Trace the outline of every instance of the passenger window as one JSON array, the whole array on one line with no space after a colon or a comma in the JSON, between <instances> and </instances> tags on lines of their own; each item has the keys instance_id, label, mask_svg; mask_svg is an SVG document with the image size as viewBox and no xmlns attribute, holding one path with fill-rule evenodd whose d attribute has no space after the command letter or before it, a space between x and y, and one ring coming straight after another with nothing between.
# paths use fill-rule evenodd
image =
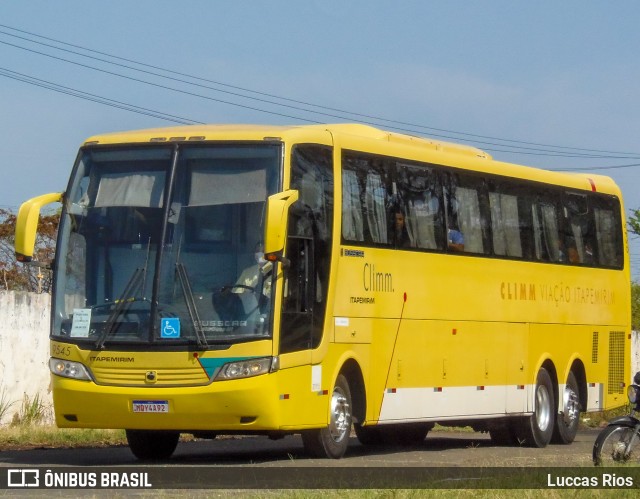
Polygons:
<instances>
[{"instance_id":1,"label":"passenger window","mask_svg":"<svg viewBox=\"0 0 640 499\"><path fill-rule=\"evenodd\" d=\"M442 192L438 178L431 168L397 163L397 181L394 185L397 199L396 203L397 209L405 218L405 229L408 242L404 244L396 244L396 247L407 247L434 250L444 249L443 212L441 205L440 193Z\"/></svg>"},{"instance_id":2,"label":"passenger window","mask_svg":"<svg viewBox=\"0 0 640 499\"><path fill-rule=\"evenodd\" d=\"M391 202L389 193L391 186L391 174L389 165L385 160L375 157L366 157L344 156L343 161L342 184L343 189L342 200L342 235L345 241L360 242L376 245L387 245L391 242L389 238L390 214L389 209Z\"/></svg>"},{"instance_id":3,"label":"passenger window","mask_svg":"<svg viewBox=\"0 0 640 499\"><path fill-rule=\"evenodd\" d=\"M457 253L461 251L471 253L482 254L486 253L485 234L488 224L483 221L481 201L482 192L482 181L470 178L465 178L457 174L448 174L446 180L444 190L448 249Z\"/></svg>"},{"instance_id":4,"label":"passenger window","mask_svg":"<svg viewBox=\"0 0 640 499\"><path fill-rule=\"evenodd\" d=\"M491 218L492 236L494 253L500 256L504 256L522 258L523 254L520 233L520 228L518 204L518 199L516 195L506 194L492 191L489 195L489 199Z\"/></svg>"},{"instance_id":5,"label":"passenger window","mask_svg":"<svg viewBox=\"0 0 640 499\"><path fill-rule=\"evenodd\" d=\"M555 262L567 262L567 256L566 249L560 239L558 229L557 213L555 205L551 204L544 200L540 200L532 205L532 214L533 222L536 260Z\"/></svg>"},{"instance_id":6,"label":"passenger window","mask_svg":"<svg viewBox=\"0 0 640 499\"><path fill-rule=\"evenodd\" d=\"M360 198L360 189L356 172L354 171L345 169L342 173L342 236L347 241L355 241L360 242L364 241L364 232L362 209Z\"/></svg>"},{"instance_id":7,"label":"passenger window","mask_svg":"<svg viewBox=\"0 0 640 499\"><path fill-rule=\"evenodd\" d=\"M564 223L563 234L564 242L567 252L569 263L577 264L594 265L594 260L593 250L594 244L588 206L587 197L585 194L573 193L565 193L563 200Z\"/></svg>"},{"instance_id":8,"label":"passenger window","mask_svg":"<svg viewBox=\"0 0 640 499\"><path fill-rule=\"evenodd\" d=\"M596 234L598 250L597 259L597 263L602 266L609 267L621 267L623 264L622 247L620 233L619 209L612 205L615 203L607 203L603 200L598 200L598 206L594 208L594 213Z\"/></svg>"},{"instance_id":9,"label":"passenger window","mask_svg":"<svg viewBox=\"0 0 640 499\"><path fill-rule=\"evenodd\" d=\"M387 233L387 223L385 204L386 206L386 190L382 182L380 174L375 173L369 173L366 178L365 197L365 204L369 231L371 235L372 242L385 244L388 242Z\"/></svg>"}]
</instances>

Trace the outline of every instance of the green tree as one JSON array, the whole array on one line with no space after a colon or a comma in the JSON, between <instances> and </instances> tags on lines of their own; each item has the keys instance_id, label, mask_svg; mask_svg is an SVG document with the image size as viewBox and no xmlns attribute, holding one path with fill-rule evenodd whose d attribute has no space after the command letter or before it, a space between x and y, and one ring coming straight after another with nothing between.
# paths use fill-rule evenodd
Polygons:
<instances>
[{"instance_id":1,"label":"green tree","mask_svg":"<svg viewBox=\"0 0 640 499\"><path fill-rule=\"evenodd\" d=\"M631 287L631 302L632 324L632 330L636 331L640 330L640 284L632 282Z\"/></svg>"},{"instance_id":2,"label":"green tree","mask_svg":"<svg viewBox=\"0 0 640 499\"><path fill-rule=\"evenodd\" d=\"M16 219L16 214L6 209L0 209L0 289L20 291L43 292L50 292L52 276L50 270L42 267L23 264L16 261L14 247ZM40 215L33 261L49 262L54 258L57 231L59 220L59 213Z\"/></svg>"},{"instance_id":3,"label":"green tree","mask_svg":"<svg viewBox=\"0 0 640 499\"><path fill-rule=\"evenodd\" d=\"M629 211L632 212L631 213L628 219L629 231L634 234L640 235L640 209L633 209Z\"/></svg>"}]
</instances>

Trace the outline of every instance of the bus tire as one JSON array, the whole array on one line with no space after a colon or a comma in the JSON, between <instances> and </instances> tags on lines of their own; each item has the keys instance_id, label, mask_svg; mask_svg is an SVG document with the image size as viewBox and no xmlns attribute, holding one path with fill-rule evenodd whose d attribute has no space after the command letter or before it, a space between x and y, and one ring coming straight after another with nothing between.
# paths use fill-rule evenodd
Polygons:
<instances>
[{"instance_id":1,"label":"bus tire","mask_svg":"<svg viewBox=\"0 0 640 499\"><path fill-rule=\"evenodd\" d=\"M179 432L167 431L137 430L126 430L126 436L130 449L134 456L140 460L146 461L167 459L172 455L176 448L179 438Z\"/></svg>"},{"instance_id":2,"label":"bus tire","mask_svg":"<svg viewBox=\"0 0 640 499\"><path fill-rule=\"evenodd\" d=\"M306 451L315 457L339 459L344 456L348 446L352 425L352 403L349 385L344 375L339 374L331 395L329 425L323 428L303 431L302 436L303 444Z\"/></svg>"},{"instance_id":3,"label":"bus tire","mask_svg":"<svg viewBox=\"0 0 640 499\"><path fill-rule=\"evenodd\" d=\"M554 429L556 406L554 400L554 394L552 381L550 376L545 368L541 368L538 373L536 381L534 403L534 413L530 416L525 418L515 425L515 434L520 444L532 447L542 448L547 446L551 440Z\"/></svg>"},{"instance_id":4,"label":"bus tire","mask_svg":"<svg viewBox=\"0 0 640 499\"><path fill-rule=\"evenodd\" d=\"M580 404L578 383L573 372L570 372L567 379L563 395L564 406L564 410L556 415L555 427L552 439L552 443L569 444L573 442L577 433L581 406Z\"/></svg>"}]
</instances>

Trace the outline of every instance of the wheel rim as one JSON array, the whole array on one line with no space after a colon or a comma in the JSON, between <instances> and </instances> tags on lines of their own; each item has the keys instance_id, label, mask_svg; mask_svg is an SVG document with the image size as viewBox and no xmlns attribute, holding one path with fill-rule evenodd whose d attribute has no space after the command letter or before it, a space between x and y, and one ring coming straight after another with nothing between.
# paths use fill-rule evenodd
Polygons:
<instances>
[{"instance_id":1,"label":"wheel rim","mask_svg":"<svg viewBox=\"0 0 640 499\"><path fill-rule=\"evenodd\" d=\"M549 426L551 419L551 412L550 395L546 387L542 385L538 385L536 393L536 422L538 427L542 432L546 431Z\"/></svg>"},{"instance_id":2,"label":"wheel rim","mask_svg":"<svg viewBox=\"0 0 640 499\"><path fill-rule=\"evenodd\" d=\"M566 426L571 426L579 417L579 401L578 396L574 390L570 386L566 386L564 392L564 409L563 420Z\"/></svg>"},{"instance_id":3,"label":"wheel rim","mask_svg":"<svg viewBox=\"0 0 640 499\"><path fill-rule=\"evenodd\" d=\"M634 433L633 429L624 427L619 427L608 436L603 443L600 456L600 463L623 463L629 461L634 453L634 449L628 447Z\"/></svg>"},{"instance_id":4,"label":"wheel rim","mask_svg":"<svg viewBox=\"0 0 640 499\"><path fill-rule=\"evenodd\" d=\"M331 402L331 413L329 429L332 439L337 442L346 437L351 425L351 418L350 407L348 403L347 398L344 392L340 387L336 387L333 392Z\"/></svg>"}]
</instances>

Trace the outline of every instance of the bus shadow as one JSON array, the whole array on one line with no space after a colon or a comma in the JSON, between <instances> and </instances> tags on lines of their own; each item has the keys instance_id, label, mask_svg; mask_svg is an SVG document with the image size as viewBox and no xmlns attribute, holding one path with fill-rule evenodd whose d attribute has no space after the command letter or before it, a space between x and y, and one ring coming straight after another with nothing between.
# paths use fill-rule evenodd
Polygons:
<instances>
[{"instance_id":1,"label":"bus shadow","mask_svg":"<svg viewBox=\"0 0 640 499\"><path fill-rule=\"evenodd\" d=\"M489 439L477 433L447 435L429 435L424 441L409 445L362 445L355 437L351 437L349 447L344 458L340 460L320 459L309 455L305 450L299 435L292 435L275 441L263 436L229 437L220 437L213 440L203 440L181 441L172 457L168 459L143 463L135 458L127 446L115 446L92 448L37 448L0 451L0 461L3 466L19 465L48 466L116 466L142 464L151 466L172 464L179 465L243 465L282 466L285 462L294 463L299 466L321 466L325 467L371 465L371 458L414 452L425 453L443 452L471 448L484 448L495 447Z\"/></svg>"},{"instance_id":2,"label":"bus shadow","mask_svg":"<svg viewBox=\"0 0 640 499\"><path fill-rule=\"evenodd\" d=\"M283 461L295 461L300 465L322 462L323 466L344 465L341 460L319 459L308 454L304 449L301 438L296 435L273 441L263 437L240 437L224 438L208 441L182 442L169 462L179 462L185 464L202 464L209 463L233 465L242 464L265 464ZM423 441L407 445L382 444L378 445L362 445L355 437L351 437L349 446L344 459L361 461L371 457L382 456L411 452L438 452L471 448L485 448L494 446L490 440L478 434L468 434L468 436L430 436Z\"/></svg>"}]
</instances>

